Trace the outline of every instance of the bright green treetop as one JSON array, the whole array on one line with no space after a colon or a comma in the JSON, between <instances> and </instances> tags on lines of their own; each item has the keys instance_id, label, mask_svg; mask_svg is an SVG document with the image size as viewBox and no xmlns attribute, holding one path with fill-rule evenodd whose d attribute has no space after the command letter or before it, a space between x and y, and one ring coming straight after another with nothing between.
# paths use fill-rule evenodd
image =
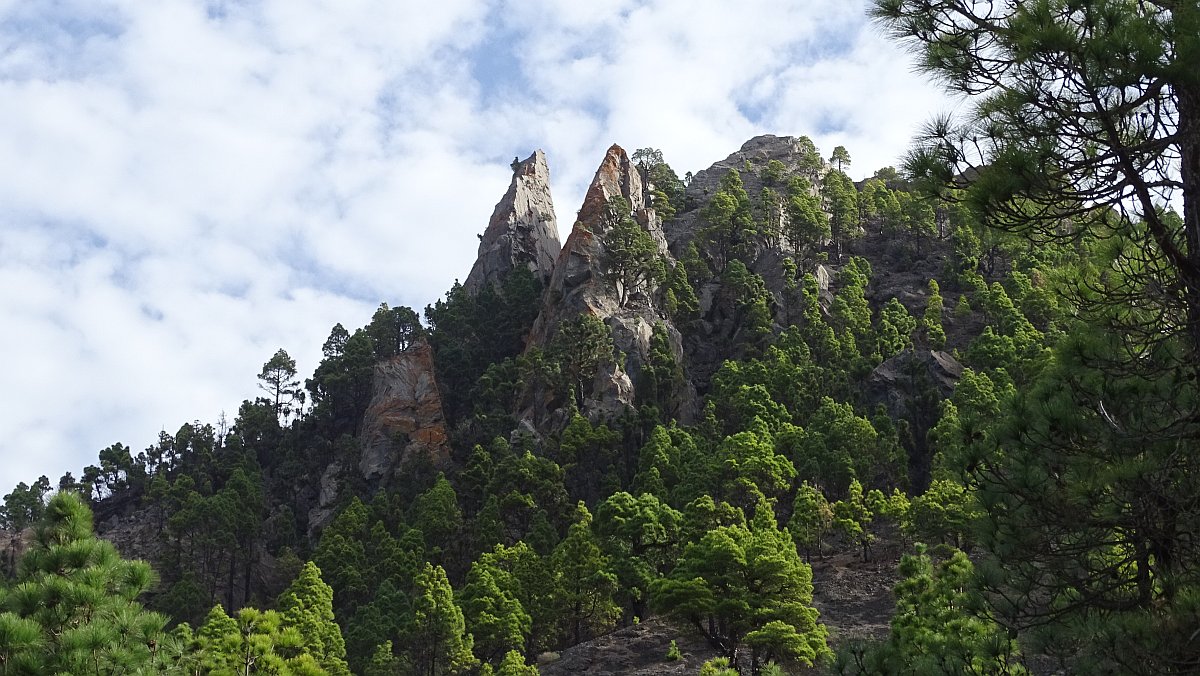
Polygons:
<instances>
[{"instance_id":1,"label":"bright green treetop","mask_svg":"<svg viewBox=\"0 0 1200 676\"><path fill-rule=\"evenodd\" d=\"M412 596L412 620L407 636L409 643L406 651L410 658L414 673L424 676L437 676L465 673L477 663L472 653L473 639L466 629L463 613L455 602L453 591L442 567L426 563L423 570L417 575Z\"/></svg>"},{"instance_id":2,"label":"bright green treetop","mask_svg":"<svg viewBox=\"0 0 1200 676\"><path fill-rule=\"evenodd\" d=\"M334 618L332 588L322 580L319 568L311 561L305 564L299 575L279 598L278 607L285 625L296 628L302 637L305 651L309 654L331 675L346 675L350 673L345 661L346 650L341 631Z\"/></svg>"},{"instance_id":3,"label":"bright green treetop","mask_svg":"<svg viewBox=\"0 0 1200 676\"><path fill-rule=\"evenodd\" d=\"M812 606L812 569L801 560L789 534L778 529L773 512L765 502L759 505L749 525L719 526L688 545L671 575L653 585L654 606L691 623L729 657L733 657L740 643L750 642L755 670L761 661L788 660L811 665L818 658L828 652L825 627L817 622L817 611Z\"/></svg>"},{"instance_id":4,"label":"bright green treetop","mask_svg":"<svg viewBox=\"0 0 1200 676\"><path fill-rule=\"evenodd\" d=\"M20 562L15 586L3 594L4 612L0 613L0 668L15 668L14 673L114 673L144 669L153 672L165 657L158 652L167 639L164 633L167 617L144 610L137 598L151 586L155 576L146 562L123 560L110 542L97 538L92 532L92 512L77 494L61 491L51 498L35 528L33 543Z\"/></svg>"}]
</instances>

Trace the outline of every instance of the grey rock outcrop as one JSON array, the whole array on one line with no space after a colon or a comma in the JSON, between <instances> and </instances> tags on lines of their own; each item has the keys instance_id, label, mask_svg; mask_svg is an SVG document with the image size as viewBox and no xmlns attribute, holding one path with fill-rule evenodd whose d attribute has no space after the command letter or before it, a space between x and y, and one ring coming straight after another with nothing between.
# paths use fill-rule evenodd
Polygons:
<instances>
[{"instance_id":1,"label":"grey rock outcrop","mask_svg":"<svg viewBox=\"0 0 1200 676\"><path fill-rule=\"evenodd\" d=\"M335 460L328 465L322 475L320 480L316 506L309 510L308 517L308 531L310 538L315 538L315 534L325 527L332 520L336 513L338 505L338 499L343 483L343 475L344 469L341 463Z\"/></svg>"},{"instance_id":2,"label":"grey rock outcrop","mask_svg":"<svg viewBox=\"0 0 1200 676\"><path fill-rule=\"evenodd\" d=\"M739 150L694 175L687 188L687 202L698 207L704 205L718 189L722 178L732 170L740 171L746 192L753 198L766 186L761 177L763 171L771 160L778 160L791 172L796 172L806 165L806 143L801 137L766 135L752 138L744 143ZM702 225L698 208L678 216L666 233L672 249L678 255ZM804 170L816 189L827 168L823 165L817 168ZM743 171L748 163L753 171ZM775 186L775 190L782 190L782 186ZM781 217L786 217L786 213L780 213Z\"/></svg>"},{"instance_id":3,"label":"grey rock outcrop","mask_svg":"<svg viewBox=\"0 0 1200 676\"><path fill-rule=\"evenodd\" d=\"M551 342L562 321L585 315L597 316L609 327L616 350L626 357L625 362L601 368L585 397L582 413L595 420L618 414L627 406L634 405L636 380L647 358L653 326L660 322L665 325L676 357L682 360L682 339L668 319L655 306L654 289L644 289L631 294L624 306L620 304L616 290L604 276L605 211L610 198L621 196L631 205L633 217L658 245L660 255L670 256L660 220L650 203L647 186L643 176L620 146L613 145L607 152L586 194L577 220L558 257L544 295L542 309L530 333L528 345L545 349ZM517 409L524 426L546 432L566 422L563 411L550 410L549 394L530 391Z\"/></svg>"},{"instance_id":4,"label":"grey rock outcrop","mask_svg":"<svg viewBox=\"0 0 1200 676\"><path fill-rule=\"evenodd\" d=\"M437 467L449 464L450 451L440 393L436 384L432 350L428 344L422 341L389 359L380 362L375 365L372 387L372 398L364 417L360 440L362 449L359 470L367 481L387 484L405 463L419 456L427 458Z\"/></svg>"},{"instance_id":5,"label":"grey rock outcrop","mask_svg":"<svg viewBox=\"0 0 1200 676\"><path fill-rule=\"evenodd\" d=\"M873 370L867 381L868 393L876 393L872 400L886 403L890 411L899 412L904 409L893 400L903 397L903 393L922 383L936 388L940 398L949 398L963 372L963 366L952 356L946 352L926 349L907 349L883 362Z\"/></svg>"},{"instance_id":6,"label":"grey rock outcrop","mask_svg":"<svg viewBox=\"0 0 1200 676\"><path fill-rule=\"evenodd\" d=\"M464 284L467 293L476 294L488 283L498 288L504 278L511 270L521 267L529 269L544 283L548 280L561 247L549 181L549 171L544 152L538 149L528 158L516 164L508 191L496 206L487 228L481 237L476 261Z\"/></svg>"}]
</instances>

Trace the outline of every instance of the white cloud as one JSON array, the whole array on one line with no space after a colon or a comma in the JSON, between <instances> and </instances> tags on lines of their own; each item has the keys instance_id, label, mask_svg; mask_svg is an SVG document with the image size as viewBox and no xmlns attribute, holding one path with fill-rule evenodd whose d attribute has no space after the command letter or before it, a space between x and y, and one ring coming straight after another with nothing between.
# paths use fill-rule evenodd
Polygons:
<instances>
[{"instance_id":1,"label":"white cloud","mask_svg":"<svg viewBox=\"0 0 1200 676\"><path fill-rule=\"evenodd\" d=\"M541 147L548 152L563 235L608 144L660 147L679 172L703 169L757 133L810 134L824 151L844 143L863 173L896 160L913 128L939 99L909 71L900 51L867 27L860 2L675 0L594 2L447 0L420 9L382 0L157 0L66 0L38 3L0 1L0 153L9 160L0 167L0 353L9 356L0 403L0 492L22 480L80 470L103 447L120 440L138 450L193 418L209 422L256 394L255 374L277 348L287 348L307 376L333 323L362 326L379 300L422 308L469 271L481 229L509 181L508 160Z\"/></svg>"}]
</instances>

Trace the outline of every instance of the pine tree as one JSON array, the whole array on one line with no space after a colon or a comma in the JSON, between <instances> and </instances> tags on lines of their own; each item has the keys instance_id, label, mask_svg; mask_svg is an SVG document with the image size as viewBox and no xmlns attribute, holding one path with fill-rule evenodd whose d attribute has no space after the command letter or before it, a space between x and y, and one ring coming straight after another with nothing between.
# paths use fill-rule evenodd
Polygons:
<instances>
[{"instance_id":1,"label":"pine tree","mask_svg":"<svg viewBox=\"0 0 1200 676\"><path fill-rule=\"evenodd\" d=\"M146 611L136 599L151 586L155 576L146 562L122 560L113 545L92 535L92 512L77 494L62 491L52 496L35 528L33 544L21 560L15 585L4 597L6 612L0 613L0 654L7 658L0 666L19 674L24 667L36 673L115 673L121 670L151 669L164 663L165 658L158 650L168 641L165 631L167 617Z\"/></svg>"},{"instance_id":2,"label":"pine tree","mask_svg":"<svg viewBox=\"0 0 1200 676\"><path fill-rule=\"evenodd\" d=\"M626 618L647 617L649 588L653 581L663 575L674 562L679 549L683 515L652 494L642 494L636 498L628 492L616 492L597 506L595 524L602 548L608 555L617 578L621 605L626 609Z\"/></svg>"},{"instance_id":3,"label":"pine tree","mask_svg":"<svg viewBox=\"0 0 1200 676\"><path fill-rule=\"evenodd\" d=\"M302 638L305 651L332 676L349 675L349 670L345 660L346 652L341 630L335 621L333 607L333 589L322 580L320 571L312 561L305 563L300 574L279 598L278 605L285 626L293 627L299 631Z\"/></svg>"},{"instance_id":4,"label":"pine tree","mask_svg":"<svg viewBox=\"0 0 1200 676\"><path fill-rule=\"evenodd\" d=\"M413 615L410 627L407 632L408 644L407 651L416 674L420 676L438 676L463 673L474 666L476 662L472 654L473 638L466 630L463 612L454 601L453 592L443 568L426 563L424 568L417 576L412 597Z\"/></svg>"},{"instance_id":5,"label":"pine tree","mask_svg":"<svg viewBox=\"0 0 1200 676\"><path fill-rule=\"evenodd\" d=\"M887 359L912 346L912 336L917 326L917 322L909 313L903 304L893 297L884 306L880 312L877 334L878 348L881 358Z\"/></svg>"},{"instance_id":6,"label":"pine tree","mask_svg":"<svg viewBox=\"0 0 1200 676\"><path fill-rule=\"evenodd\" d=\"M506 653L503 659L494 672L495 676L538 676L539 672L538 667L531 665L527 665L524 658L519 651L514 650Z\"/></svg>"},{"instance_id":7,"label":"pine tree","mask_svg":"<svg viewBox=\"0 0 1200 676\"><path fill-rule=\"evenodd\" d=\"M459 604L462 609L467 628L473 637L475 655L484 663L492 662L511 651L523 649L532 629L532 620L518 599L517 583L511 573L492 564L487 556L472 564L465 585L459 593Z\"/></svg>"},{"instance_id":8,"label":"pine tree","mask_svg":"<svg viewBox=\"0 0 1200 676\"><path fill-rule=\"evenodd\" d=\"M1016 643L984 613L983 601L978 592L972 564L962 551L954 550L944 559L934 562L923 545L917 545L915 554L906 554L901 559L899 570L902 577L895 587L896 611L891 620L889 640L875 649L858 652L852 647L839 655L839 673L891 675L953 675L966 674L1018 676L1028 673L1021 663Z\"/></svg>"},{"instance_id":9,"label":"pine tree","mask_svg":"<svg viewBox=\"0 0 1200 676\"><path fill-rule=\"evenodd\" d=\"M282 615L275 611L262 611L249 607L243 608L231 619L218 604L212 611L196 635L204 672L216 676L250 676L256 674L273 674L303 676L322 676L327 673L304 648L304 639L297 628L286 626Z\"/></svg>"},{"instance_id":10,"label":"pine tree","mask_svg":"<svg viewBox=\"0 0 1200 676\"><path fill-rule=\"evenodd\" d=\"M833 511L823 494L818 488L804 481L795 497L793 511L788 526L797 545L804 548L806 561L810 561L813 551L821 553L824 534L829 531L833 524Z\"/></svg>"},{"instance_id":11,"label":"pine tree","mask_svg":"<svg viewBox=\"0 0 1200 676\"><path fill-rule=\"evenodd\" d=\"M716 273L723 273L730 261L734 259L755 232L750 201L739 172L732 169L721 179L719 187L701 213L705 225L698 234L708 245L705 251L714 259Z\"/></svg>"},{"instance_id":12,"label":"pine tree","mask_svg":"<svg viewBox=\"0 0 1200 676\"><path fill-rule=\"evenodd\" d=\"M426 548L434 562L456 543L463 526L462 515L455 490L443 474L439 474L432 487L417 496L413 503L408 520L423 536Z\"/></svg>"},{"instance_id":13,"label":"pine tree","mask_svg":"<svg viewBox=\"0 0 1200 676\"><path fill-rule=\"evenodd\" d=\"M610 199L606 207L604 219L605 230L601 233L603 244L602 268L608 281L617 290L618 306L625 307L633 295L648 291L666 278L665 270L657 245L652 236L633 219L629 202L622 197L617 196Z\"/></svg>"},{"instance_id":14,"label":"pine tree","mask_svg":"<svg viewBox=\"0 0 1200 676\"><path fill-rule=\"evenodd\" d=\"M290 412L290 407L300 392L295 361L282 347L264 364L258 378L262 381L259 386L270 398L278 419L283 420Z\"/></svg>"},{"instance_id":15,"label":"pine tree","mask_svg":"<svg viewBox=\"0 0 1200 676\"><path fill-rule=\"evenodd\" d=\"M671 575L653 584L653 603L658 609L691 623L735 665L738 661L738 650L743 641L751 645L751 669L756 673L762 661L785 660L809 665L828 652L825 626L816 622L818 612L812 606L812 569L801 560L789 534L778 529L773 510L764 502L759 504L750 525L718 526L688 545Z\"/></svg>"},{"instance_id":16,"label":"pine tree","mask_svg":"<svg viewBox=\"0 0 1200 676\"><path fill-rule=\"evenodd\" d=\"M568 639L575 644L599 633L613 624L620 614L620 609L613 600L617 587L617 578L611 570L608 558L601 550L592 529L592 515L581 501L577 506L575 522L571 525L565 538L554 550L551 561L555 577L555 599L559 609L559 617Z\"/></svg>"},{"instance_id":17,"label":"pine tree","mask_svg":"<svg viewBox=\"0 0 1200 676\"><path fill-rule=\"evenodd\" d=\"M840 263L845 242L858 236L859 232L859 221L857 191L851 179L840 170L834 170L825 176L821 191L826 213L830 214L830 228L834 249L834 261Z\"/></svg>"},{"instance_id":18,"label":"pine tree","mask_svg":"<svg viewBox=\"0 0 1200 676\"><path fill-rule=\"evenodd\" d=\"M928 283L929 294L926 302L926 306L921 321L921 328L924 336L930 347L936 350L945 348L946 336L942 323L943 300L940 294L940 288L936 280L930 279Z\"/></svg>"},{"instance_id":19,"label":"pine tree","mask_svg":"<svg viewBox=\"0 0 1200 676\"><path fill-rule=\"evenodd\" d=\"M866 503L862 486L857 479L853 479L850 484L847 497L839 501L832 506L835 527L840 531L853 543L861 547L863 561L869 560L870 552L870 546L875 538L869 529L874 515Z\"/></svg>"}]
</instances>

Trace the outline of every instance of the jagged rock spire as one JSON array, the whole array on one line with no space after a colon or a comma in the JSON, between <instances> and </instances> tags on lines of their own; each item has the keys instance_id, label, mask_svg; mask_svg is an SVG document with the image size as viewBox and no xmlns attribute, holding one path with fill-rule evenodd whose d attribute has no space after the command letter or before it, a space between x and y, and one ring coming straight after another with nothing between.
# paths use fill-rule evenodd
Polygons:
<instances>
[{"instance_id":1,"label":"jagged rock spire","mask_svg":"<svg viewBox=\"0 0 1200 676\"><path fill-rule=\"evenodd\" d=\"M511 270L523 266L534 272L543 282L548 280L561 247L549 182L549 171L544 152L538 149L527 159L515 163L512 181L505 195L496 206L487 228L481 238L477 259L463 287L471 294L478 293L486 283L497 287Z\"/></svg>"},{"instance_id":2,"label":"jagged rock spire","mask_svg":"<svg viewBox=\"0 0 1200 676\"><path fill-rule=\"evenodd\" d=\"M615 416L634 404L636 379L647 359L653 327L660 322L666 326L676 347L680 344L679 334L649 296L629 305L619 304L616 288L604 278L605 216L609 199L619 196L628 201L634 218L654 239L662 256L670 256L659 218L649 203L644 177L622 147L614 144L607 151L586 193L575 224L560 253L543 297L543 307L531 330L527 345L531 348L548 348L561 322L585 315L597 317L609 327L616 351L625 356L625 362L603 367L584 396L582 412L596 421ZM518 415L525 427L540 432L553 432L567 422L563 410L549 410L547 399L551 393L530 391L525 393L518 405Z\"/></svg>"}]
</instances>

